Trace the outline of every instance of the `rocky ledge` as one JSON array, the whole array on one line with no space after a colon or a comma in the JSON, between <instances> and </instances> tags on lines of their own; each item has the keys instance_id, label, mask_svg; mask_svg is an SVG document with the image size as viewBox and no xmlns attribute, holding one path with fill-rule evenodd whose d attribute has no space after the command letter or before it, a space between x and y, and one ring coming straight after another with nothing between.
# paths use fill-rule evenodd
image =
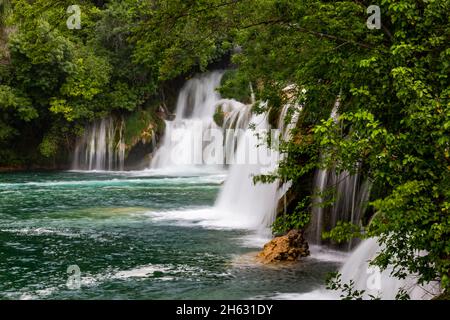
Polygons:
<instances>
[{"instance_id":1,"label":"rocky ledge","mask_svg":"<svg viewBox=\"0 0 450 320\"><path fill-rule=\"evenodd\" d=\"M272 263L286 261L297 261L299 258L308 256L310 254L308 244L303 235L303 231L294 229L282 236L276 237L266 244L261 252L256 256L264 263Z\"/></svg>"}]
</instances>

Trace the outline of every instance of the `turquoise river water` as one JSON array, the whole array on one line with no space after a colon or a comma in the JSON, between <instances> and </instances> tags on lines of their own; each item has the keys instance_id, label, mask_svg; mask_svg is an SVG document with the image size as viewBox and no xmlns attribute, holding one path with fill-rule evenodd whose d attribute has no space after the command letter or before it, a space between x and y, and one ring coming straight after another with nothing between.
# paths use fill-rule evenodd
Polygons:
<instances>
[{"instance_id":1,"label":"turquoise river water","mask_svg":"<svg viewBox=\"0 0 450 320\"><path fill-rule=\"evenodd\" d=\"M327 272L337 270L341 263L339 255L319 251L296 265L270 266L259 264L253 257L267 239L251 230L235 229L213 223L213 206L225 176L221 172L201 175L165 175L149 171L137 172L82 172L16 173L0 174L0 299L239 299L288 298L317 290L323 286ZM66 268L76 264L80 270L80 288L67 287L68 275Z\"/></svg>"}]
</instances>

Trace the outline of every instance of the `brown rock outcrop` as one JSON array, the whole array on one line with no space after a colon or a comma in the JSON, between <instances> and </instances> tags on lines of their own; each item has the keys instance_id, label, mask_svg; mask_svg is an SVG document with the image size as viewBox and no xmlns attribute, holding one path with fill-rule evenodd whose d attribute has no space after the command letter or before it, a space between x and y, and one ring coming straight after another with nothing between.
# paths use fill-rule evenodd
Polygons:
<instances>
[{"instance_id":1,"label":"brown rock outcrop","mask_svg":"<svg viewBox=\"0 0 450 320\"><path fill-rule=\"evenodd\" d=\"M285 261L296 261L301 257L305 257L310 254L308 244L303 236L303 231L294 229L282 236L276 237L266 244L261 252L256 256L264 263L271 263Z\"/></svg>"}]
</instances>

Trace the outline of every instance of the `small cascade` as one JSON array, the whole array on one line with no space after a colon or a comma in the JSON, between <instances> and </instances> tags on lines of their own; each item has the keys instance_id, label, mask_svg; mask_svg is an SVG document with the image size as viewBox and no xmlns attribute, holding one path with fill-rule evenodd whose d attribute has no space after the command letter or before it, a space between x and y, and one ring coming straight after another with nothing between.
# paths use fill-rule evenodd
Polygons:
<instances>
[{"instance_id":1,"label":"small cascade","mask_svg":"<svg viewBox=\"0 0 450 320\"><path fill-rule=\"evenodd\" d=\"M335 227L338 221L350 222L359 225L368 201L369 201L370 191L371 186L368 180L363 179L359 173L351 174L347 171L338 173L333 169L327 170L317 170L314 180L314 192L318 192L319 196L315 197L312 212L312 221L309 229L310 241L316 244L321 244L321 235L324 230L329 230ZM324 206L323 203L329 200L334 200L330 206Z\"/></svg>"},{"instance_id":2,"label":"small cascade","mask_svg":"<svg viewBox=\"0 0 450 320\"><path fill-rule=\"evenodd\" d=\"M311 219L310 225L308 229L309 241L316 244L321 244L322 240L322 232L324 229L323 222L325 209L322 205L324 198L321 194L326 190L328 173L328 170L324 169L321 169L316 171L313 184L314 188L313 192L318 192L320 195L313 197L313 203Z\"/></svg>"},{"instance_id":3,"label":"small cascade","mask_svg":"<svg viewBox=\"0 0 450 320\"><path fill-rule=\"evenodd\" d=\"M309 241L316 244L321 244L322 240L321 234L324 229L324 215L325 209L322 204L324 201L323 193L327 190L329 170L327 169L320 169L316 171L313 183L313 192L319 194L313 198L313 203L311 220L308 232L309 236ZM338 111L340 104L340 100L338 98L331 112L330 118L337 122L338 116Z\"/></svg>"},{"instance_id":4,"label":"small cascade","mask_svg":"<svg viewBox=\"0 0 450 320\"><path fill-rule=\"evenodd\" d=\"M332 186L336 186L335 197L336 200L331 209L331 226L335 226L338 221L347 221L355 224L359 224L364 209L370 194L370 185L368 181L362 179L360 174L358 173L352 175L346 171L337 174L333 171L330 171L328 184Z\"/></svg>"},{"instance_id":5,"label":"small cascade","mask_svg":"<svg viewBox=\"0 0 450 320\"><path fill-rule=\"evenodd\" d=\"M166 121L166 127L161 146L156 152L152 159L150 167L154 169L177 167L178 170L188 170L193 167L205 164L213 164L219 162L214 158L204 158L204 141L213 138L208 136L210 129L219 129L213 120L213 116L220 98L216 90L220 83L223 73L215 71L190 79L181 90L178 97L176 109L176 118L172 121Z\"/></svg>"},{"instance_id":6,"label":"small cascade","mask_svg":"<svg viewBox=\"0 0 450 320\"><path fill-rule=\"evenodd\" d=\"M222 127L224 137L223 141L224 145L224 156L225 164L228 165L232 164L235 160L235 154L239 140L248 128L251 116L251 105L243 105L243 104L234 100L226 99L222 99L216 105L221 108L224 115L224 119Z\"/></svg>"},{"instance_id":7,"label":"small cascade","mask_svg":"<svg viewBox=\"0 0 450 320\"><path fill-rule=\"evenodd\" d=\"M233 220L238 221L241 227L253 229L264 229L269 226L273 222L277 203L277 195L278 183L274 182L269 184L253 184L253 176L273 171L278 163L278 154L275 150L269 149L265 142L261 140L255 135L255 131L259 133L266 132L270 129L266 114L261 114L252 116L249 122L249 126L253 124L255 130L251 130L249 127L245 130L245 134L239 139L235 155L235 159L233 164L230 168L228 177L221 191L215 206L220 216L224 217L228 220Z\"/></svg>"},{"instance_id":8,"label":"small cascade","mask_svg":"<svg viewBox=\"0 0 450 320\"><path fill-rule=\"evenodd\" d=\"M318 169L315 175L313 185L313 192L319 194L313 198L312 218L310 226L308 229L309 241L316 244L321 244L322 240L321 236L324 230L329 230L335 227L338 221L350 222L357 225L361 225L361 219L367 203L369 200L371 184L359 174L359 164L357 164L356 173L351 174L347 171L338 172L334 169ZM340 101L338 97L330 116L336 123L338 120L338 110ZM328 200L333 200L331 206L324 205ZM350 241L349 248L353 245Z\"/></svg>"},{"instance_id":9,"label":"small cascade","mask_svg":"<svg viewBox=\"0 0 450 320\"><path fill-rule=\"evenodd\" d=\"M354 174L347 171L337 172L334 168L317 170L314 179L314 192L320 194L313 199L312 219L308 230L309 242L321 245L321 235L324 230L329 230L335 227L338 221L350 222L357 225L361 225L361 220L370 196L371 183L360 174L360 164L358 163ZM405 290L409 295L411 299L430 299L439 293L439 286L435 284L429 284L423 287L418 285L416 277L412 275L407 276L406 279L399 279L391 276L392 269L388 269L382 272L377 268L369 265L370 261L374 259L381 250L376 238L369 238L361 242L352 252L340 271L342 284L348 284L352 279L354 283L354 290L364 290L364 299L368 299L372 296L388 300L394 300L400 289ZM329 117L338 122L339 97ZM320 204L333 200L331 206L325 206ZM351 249L355 243L350 242L347 249Z\"/></svg>"},{"instance_id":10,"label":"small cascade","mask_svg":"<svg viewBox=\"0 0 450 320\"><path fill-rule=\"evenodd\" d=\"M292 139L292 131L296 126L303 107L297 103L292 104L287 102L283 107L280 113L278 121L278 129L280 130L281 140L282 141L286 142ZM286 211L287 204L286 195L287 191L291 188L292 184L291 180L286 182L282 183L277 192L277 199L279 200L284 197L284 211ZM285 154L280 154L280 161L284 158Z\"/></svg>"},{"instance_id":11,"label":"small cascade","mask_svg":"<svg viewBox=\"0 0 450 320\"><path fill-rule=\"evenodd\" d=\"M108 171L124 169L125 149L125 144L123 138L123 120L119 121L120 125L111 117L107 117L100 120L95 121L85 128L84 134L77 140L72 163L72 170L104 170Z\"/></svg>"},{"instance_id":12,"label":"small cascade","mask_svg":"<svg viewBox=\"0 0 450 320\"><path fill-rule=\"evenodd\" d=\"M400 289L406 290L412 300L426 300L432 298L440 293L439 283L430 283L424 286L418 285L416 277L412 275L407 276L406 279L400 279L390 276L392 269L387 269L381 272L375 267L369 266L369 262L376 257L377 253L381 250L376 238L370 238L365 240L356 248L340 270L342 283L344 284L349 283L352 279L354 282L354 289L365 291L364 298L368 299L370 295L387 300L393 300Z\"/></svg>"},{"instance_id":13,"label":"small cascade","mask_svg":"<svg viewBox=\"0 0 450 320\"><path fill-rule=\"evenodd\" d=\"M234 123L237 128L246 128L244 136L239 139L234 162L230 169L229 175L216 203L217 210L232 219L239 219L245 226L255 229L264 230L272 224L275 218L277 204L279 200L291 186L290 181L282 184L278 181L268 184L254 184L252 177L256 175L262 174L276 170L281 156L277 150L268 147L266 143L257 137L254 133L269 132L268 114L252 115L250 121L246 121L250 115L249 111L239 111L235 109L223 123L230 126ZM282 108L279 118L278 127L282 140L287 140L291 138L290 134L297 122L302 107L297 104L287 104ZM239 159L250 155L243 153L250 153L259 157L257 163L240 163ZM285 121L289 111L291 117L289 121ZM233 141L232 137L227 137L226 142ZM254 125L254 130L249 129Z\"/></svg>"},{"instance_id":14,"label":"small cascade","mask_svg":"<svg viewBox=\"0 0 450 320\"><path fill-rule=\"evenodd\" d=\"M278 128L281 133L283 141L288 141L292 138L291 134L297 123L302 109L302 106L297 103L293 104L288 104L284 105L281 111L278 121ZM286 121L288 114L290 118Z\"/></svg>"}]
</instances>

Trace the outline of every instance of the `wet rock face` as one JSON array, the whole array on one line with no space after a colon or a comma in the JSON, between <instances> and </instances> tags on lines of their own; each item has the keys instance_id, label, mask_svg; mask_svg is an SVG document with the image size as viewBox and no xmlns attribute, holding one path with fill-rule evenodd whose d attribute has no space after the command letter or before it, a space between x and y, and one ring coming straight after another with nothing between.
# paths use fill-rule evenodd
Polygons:
<instances>
[{"instance_id":1,"label":"wet rock face","mask_svg":"<svg viewBox=\"0 0 450 320\"><path fill-rule=\"evenodd\" d=\"M303 238L303 231L293 229L286 234L282 236L276 237L264 246L263 250L259 253L257 257L264 263L272 263L286 261L297 261L299 258L308 256L310 254L308 245L307 241Z\"/></svg>"}]
</instances>

